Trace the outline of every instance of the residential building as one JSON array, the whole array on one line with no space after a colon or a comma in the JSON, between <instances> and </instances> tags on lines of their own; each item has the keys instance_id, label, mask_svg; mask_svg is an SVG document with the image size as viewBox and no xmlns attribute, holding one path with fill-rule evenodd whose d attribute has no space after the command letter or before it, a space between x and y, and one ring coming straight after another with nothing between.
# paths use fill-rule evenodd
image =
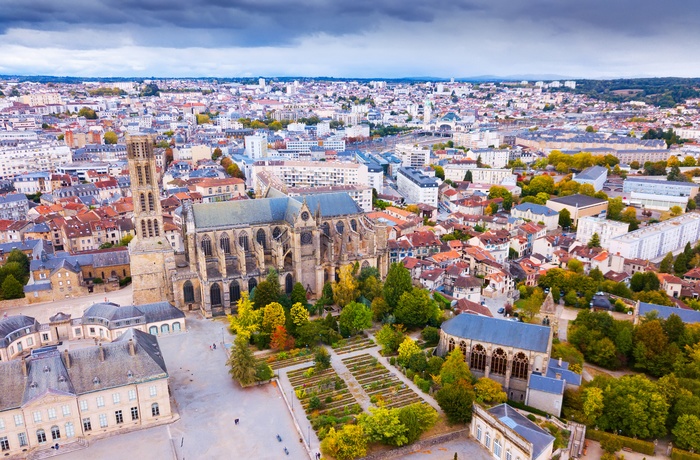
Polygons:
<instances>
[{"instance_id":1,"label":"residential building","mask_svg":"<svg viewBox=\"0 0 700 460\"><path fill-rule=\"evenodd\" d=\"M682 250L687 243L694 245L700 238L700 213L689 213L655 224L647 226L626 234L615 237L610 242L610 252L621 256L627 259L641 259L652 260L660 258L670 252L674 253Z\"/></svg>"},{"instance_id":2,"label":"residential building","mask_svg":"<svg viewBox=\"0 0 700 460\"><path fill-rule=\"evenodd\" d=\"M3 220L15 220L14 221L26 219L29 208L29 203L27 197L21 193L16 193L12 194L8 194L0 197L0 219Z\"/></svg>"},{"instance_id":3,"label":"residential building","mask_svg":"<svg viewBox=\"0 0 700 460\"><path fill-rule=\"evenodd\" d=\"M505 168L510 160L510 150L504 149L472 149L467 152L467 158L478 161L493 168Z\"/></svg>"},{"instance_id":4,"label":"residential building","mask_svg":"<svg viewBox=\"0 0 700 460\"><path fill-rule=\"evenodd\" d=\"M517 182L517 176L513 174L512 169L484 168L475 168L471 170L472 176L472 182L476 184L483 184L504 185L515 186Z\"/></svg>"},{"instance_id":5,"label":"residential building","mask_svg":"<svg viewBox=\"0 0 700 460\"><path fill-rule=\"evenodd\" d=\"M600 246L606 249L610 248L611 240L616 237L628 233L629 229L629 224L627 223L609 220L597 217L587 216L579 219L575 239L587 245L594 233L597 234L600 240Z\"/></svg>"},{"instance_id":6,"label":"residential building","mask_svg":"<svg viewBox=\"0 0 700 460\"><path fill-rule=\"evenodd\" d=\"M548 231L552 231L558 229L559 212L545 206L532 203L523 203L516 206L511 209L511 216L517 218L524 219L535 223L542 222L547 230Z\"/></svg>"},{"instance_id":7,"label":"residential building","mask_svg":"<svg viewBox=\"0 0 700 460\"><path fill-rule=\"evenodd\" d=\"M573 225L577 225L579 218L587 216L602 216L606 215L608 207L608 201L606 200L580 194L576 194L563 197L559 197L548 200L546 204L547 207L559 212L566 208L569 211Z\"/></svg>"},{"instance_id":8,"label":"residential building","mask_svg":"<svg viewBox=\"0 0 700 460\"><path fill-rule=\"evenodd\" d=\"M30 172L37 172L48 171L57 166L72 162L71 152L68 146L57 141L49 142L37 141L39 142L22 142L3 144L0 145L0 179L11 179L18 175Z\"/></svg>"},{"instance_id":9,"label":"residential building","mask_svg":"<svg viewBox=\"0 0 700 460\"><path fill-rule=\"evenodd\" d=\"M693 197L700 192L700 185L694 182L688 182L668 181L664 179L660 180L638 177L629 177L623 181L623 193L628 194L635 192L656 195L683 197Z\"/></svg>"},{"instance_id":10,"label":"residential building","mask_svg":"<svg viewBox=\"0 0 700 460\"><path fill-rule=\"evenodd\" d=\"M606 182L608 169L606 167L598 166L592 166L577 174L573 174L572 180L581 184L591 184L596 192L601 191L605 182Z\"/></svg>"},{"instance_id":11,"label":"residential building","mask_svg":"<svg viewBox=\"0 0 700 460\"><path fill-rule=\"evenodd\" d=\"M270 160L255 162L252 169L253 176L253 188L258 196L266 196L267 186L272 185L271 180L264 175L273 175L287 187L300 187L304 188L319 187L330 187L342 185L358 185L369 186L368 168L366 164L359 163L328 161L293 161Z\"/></svg>"},{"instance_id":12,"label":"residential building","mask_svg":"<svg viewBox=\"0 0 700 460\"><path fill-rule=\"evenodd\" d=\"M395 154L401 161L401 165L404 167L418 168L426 166L430 163L430 150L428 147L408 144L397 144L395 148Z\"/></svg>"},{"instance_id":13,"label":"residential building","mask_svg":"<svg viewBox=\"0 0 700 460\"><path fill-rule=\"evenodd\" d=\"M245 136L245 152L247 156L253 159L261 159L267 157L267 137L262 135L252 135L250 136Z\"/></svg>"},{"instance_id":14,"label":"residential building","mask_svg":"<svg viewBox=\"0 0 700 460\"><path fill-rule=\"evenodd\" d=\"M399 169L397 176L397 186L398 190L406 199L406 203L422 203L437 207L438 203L438 184L435 178L427 176L418 169L414 168L403 167Z\"/></svg>"}]
</instances>

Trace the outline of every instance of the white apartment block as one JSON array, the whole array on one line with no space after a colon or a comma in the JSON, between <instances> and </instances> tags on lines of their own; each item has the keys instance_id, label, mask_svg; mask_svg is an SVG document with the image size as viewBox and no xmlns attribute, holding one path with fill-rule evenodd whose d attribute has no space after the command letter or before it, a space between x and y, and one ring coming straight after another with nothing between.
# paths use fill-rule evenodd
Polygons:
<instances>
[{"instance_id":1,"label":"white apartment block","mask_svg":"<svg viewBox=\"0 0 700 460\"><path fill-rule=\"evenodd\" d=\"M345 140L331 139L326 139L324 140L291 140L286 142L286 147L288 150L299 151L306 151L316 147L321 147L327 150L334 150L340 152L346 151Z\"/></svg>"},{"instance_id":2,"label":"white apartment block","mask_svg":"<svg viewBox=\"0 0 700 460\"><path fill-rule=\"evenodd\" d=\"M612 239L625 234L629 232L629 224L591 216L579 218L576 235L576 240L581 242L587 244L596 232L600 239L601 248L609 249Z\"/></svg>"},{"instance_id":3,"label":"white apartment block","mask_svg":"<svg viewBox=\"0 0 700 460\"><path fill-rule=\"evenodd\" d=\"M454 182L459 182L463 181L466 175L467 170L471 170L473 171L476 167L476 163L473 161L456 161L445 165L443 167L445 178L445 180L450 180Z\"/></svg>"},{"instance_id":4,"label":"white apartment block","mask_svg":"<svg viewBox=\"0 0 700 460\"><path fill-rule=\"evenodd\" d=\"M20 143L16 145L4 146L0 146L0 178L5 179L13 178L15 176L29 172L48 171L59 165L67 164L72 162L72 156L69 147L64 144L54 143L31 142L27 143Z\"/></svg>"},{"instance_id":5,"label":"white apartment block","mask_svg":"<svg viewBox=\"0 0 700 460\"><path fill-rule=\"evenodd\" d=\"M403 167L409 167L418 168L429 165L430 160L430 150L426 147L416 146L409 144L397 144L395 148L395 153L398 158L401 159Z\"/></svg>"},{"instance_id":6,"label":"white apartment block","mask_svg":"<svg viewBox=\"0 0 700 460\"><path fill-rule=\"evenodd\" d=\"M264 171L272 173L288 187L329 187L343 185L358 185L369 186L367 165L357 163L335 162L291 161L259 161L254 164L252 169L253 175L253 189L258 190L258 174Z\"/></svg>"},{"instance_id":7,"label":"white apartment block","mask_svg":"<svg viewBox=\"0 0 700 460\"><path fill-rule=\"evenodd\" d=\"M491 166L493 168L503 168L507 166L510 158L510 150L504 149L492 149L478 150L474 149L467 152L467 157L473 160L477 160L480 158L482 164Z\"/></svg>"},{"instance_id":8,"label":"white apartment block","mask_svg":"<svg viewBox=\"0 0 700 460\"><path fill-rule=\"evenodd\" d=\"M472 172L472 183L479 183L499 185L511 185L513 186L517 184L517 176L513 174L512 169L503 169L481 168L475 168L471 170Z\"/></svg>"},{"instance_id":9,"label":"white apartment block","mask_svg":"<svg viewBox=\"0 0 700 460\"><path fill-rule=\"evenodd\" d=\"M245 136L244 140L245 146L245 152L247 156L253 159L261 159L267 157L267 137L262 135L254 135L252 136Z\"/></svg>"},{"instance_id":10,"label":"white apartment block","mask_svg":"<svg viewBox=\"0 0 700 460\"><path fill-rule=\"evenodd\" d=\"M438 199L438 184L435 178L424 175L420 170L413 168L407 168L403 167L399 169L397 176L397 184L398 190L405 198L407 203L413 203L418 204L422 203L437 207Z\"/></svg>"},{"instance_id":11,"label":"white apartment block","mask_svg":"<svg viewBox=\"0 0 700 460\"><path fill-rule=\"evenodd\" d=\"M668 253L682 250L687 243L694 245L700 238L700 213L688 213L660 223L648 226L632 232L613 238L610 243L610 252L628 259L636 258L649 260L660 259Z\"/></svg>"},{"instance_id":12,"label":"white apartment block","mask_svg":"<svg viewBox=\"0 0 700 460\"><path fill-rule=\"evenodd\" d=\"M37 106L56 104L59 105L63 103L59 94L55 92L47 92L45 93L33 93L28 95L24 95L20 97L20 101L25 104L32 106L32 107Z\"/></svg>"}]
</instances>

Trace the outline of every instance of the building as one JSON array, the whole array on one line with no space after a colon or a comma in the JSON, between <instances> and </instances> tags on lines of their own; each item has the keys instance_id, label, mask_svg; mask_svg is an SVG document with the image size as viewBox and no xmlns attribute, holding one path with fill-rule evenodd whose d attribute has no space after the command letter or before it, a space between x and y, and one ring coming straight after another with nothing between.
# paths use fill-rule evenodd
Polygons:
<instances>
[{"instance_id":1,"label":"building","mask_svg":"<svg viewBox=\"0 0 700 460\"><path fill-rule=\"evenodd\" d=\"M512 169L482 168L473 168L471 170L473 183L477 184L484 183L482 184L504 185L515 186L517 182L517 176L513 174Z\"/></svg>"},{"instance_id":2,"label":"building","mask_svg":"<svg viewBox=\"0 0 700 460\"><path fill-rule=\"evenodd\" d=\"M114 342L90 347L60 352L55 347L36 352L25 358L0 362L0 393L4 396L0 401L0 418L3 422L3 430L0 434L0 446L6 455L16 455L26 458L31 452L50 449L56 444L62 445L92 437L99 437L169 422L172 418L168 382L168 372L156 338L141 331L130 329Z\"/></svg>"},{"instance_id":3,"label":"building","mask_svg":"<svg viewBox=\"0 0 700 460\"><path fill-rule=\"evenodd\" d=\"M21 193L16 193L12 194L8 194L4 196L0 196L0 220L14 220L14 221L26 219L29 208L29 203L27 197Z\"/></svg>"},{"instance_id":4,"label":"building","mask_svg":"<svg viewBox=\"0 0 700 460\"><path fill-rule=\"evenodd\" d=\"M505 168L510 160L511 151L507 149L485 149L481 150L477 149L472 149L467 152L467 157L478 162L480 161L482 164L491 166L493 168Z\"/></svg>"},{"instance_id":5,"label":"building","mask_svg":"<svg viewBox=\"0 0 700 460\"><path fill-rule=\"evenodd\" d=\"M693 197L700 192L700 185L694 182L683 182L651 179L638 177L629 177L623 181L623 191L626 195L635 192L654 195L658 195L682 197Z\"/></svg>"},{"instance_id":6,"label":"building","mask_svg":"<svg viewBox=\"0 0 700 460\"><path fill-rule=\"evenodd\" d=\"M516 206L511 209L511 216L517 218L528 220L536 223L543 222L548 232L549 231L558 229L559 213L545 206L532 203L523 203Z\"/></svg>"},{"instance_id":7,"label":"building","mask_svg":"<svg viewBox=\"0 0 700 460\"><path fill-rule=\"evenodd\" d=\"M266 183L270 181L261 177L261 174L266 173L274 175L287 187L300 187L304 188L317 187L330 187L342 185L358 185L369 186L368 167L361 163L326 161L258 161L253 164L253 188L258 196L264 196L266 192L263 182Z\"/></svg>"},{"instance_id":8,"label":"building","mask_svg":"<svg viewBox=\"0 0 700 460\"><path fill-rule=\"evenodd\" d=\"M547 460L551 458L553 451L554 437L549 433L507 404L501 404L488 409L483 408L477 404L473 405L473 414L470 426L470 435L493 455L494 459L521 460Z\"/></svg>"},{"instance_id":9,"label":"building","mask_svg":"<svg viewBox=\"0 0 700 460\"><path fill-rule=\"evenodd\" d=\"M422 203L437 207L438 203L438 184L435 178L424 175L420 170L413 168L401 167L398 172L397 177L397 187L399 192L406 198L406 202L411 203Z\"/></svg>"},{"instance_id":10,"label":"building","mask_svg":"<svg viewBox=\"0 0 700 460\"><path fill-rule=\"evenodd\" d=\"M550 199L546 202L546 206L558 212L566 208L569 212L574 226L576 226L579 218L587 216L605 216L608 208L608 201L606 200L579 194Z\"/></svg>"},{"instance_id":11,"label":"building","mask_svg":"<svg viewBox=\"0 0 700 460\"><path fill-rule=\"evenodd\" d=\"M443 168L445 176L445 180L450 180L454 182L460 182L465 180L466 174L468 170L473 170L477 168L476 161L472 160L461 160L459 161L452 161L449 163L444 165Z\"/></svg>"},{"instance_id":12,"label":"building","mask_svg":"<svg viewBox=\"0 0 700 460\"><path fill-rule=\"evenodd\" d=\"M700 238L700 213L688 213L683 215L624 234L611 239L609 249L611 253L629 259L639 259L652 260L660 258L670 252L674 253L682 250L687 243L695 245Z\"/></svg>"},{"instance_id":13,"label":"building","mask_svg":"<svg viewBox=\"0 0 700 460\"><path fill-rule=\"evenodd\" d=\"M397 144L395 148L395 154L401 161L401 165L404 167L409 167L418 168L426 166L430 163L430 149L427 147L408 144Z\"/></svg>"},{"instance_id":14,"label":"building","mask_svg":"<svg viewBox=\"0 0 700 460\"><path fill-rule=\"evenodd\" d=\"M172 285L166 275L175 269L174 252L169 241L165 238L160 198L160 188L156 173L153 138L143 135L127 136L127 154L131 176L131 188L134 207L134 223L136 235L129 245L133 291L133 301L137 305L162 301L173 301Z\"/></svg>"},{"instance_id":15,"label":"building","mask_svg":"<svg viewBox=\"0 0 700 460\"><path fill-rule=\"evenodd\" d=\"M251 136L245 136L244 140L245 144L245 152L247 156L253 159L261 159L267 157L267 137L262 135L253 135Z\"/></svg>"},{"instance_id":16,"label":"building","mask_svg":"<svg viewBox=\"0 0 700 460\"><path fill-rule=\"evenodd\" d=\"M610 248L611 240L616 237L628 233L629 229L629 224L627 223L609 220L603 218L587 216L579 219L575 239L587 245L594 234L598 234L600 241L600 246L606 249Z\"/></svg>"},{"instance_id":17,"label":"building","mask_svg":"<svg viewBox=\"0 0 700 460\"><path fill-rule=\"evenodd\" d=\"M37 172L48 171L60 165L71 163L72 159L71 151L68 146L57 141L43 142L45 141L36 141L32 142L18 142L14 143L0 144L0 179L11 179L18 175L30 172Z\"/></svg>"},{"instance_id":18,"label":"building","mask_svg":"<svg viewBox=\"0 0 700 460\"><path fill-rule=\"evenodd\" d=\"M601 191L605 182L606 182L608 169L601 166L592 166L578 174L574 174L572 180L581 184L589 184L593 186L596 192Z\"/></svg>"}]
</instances>

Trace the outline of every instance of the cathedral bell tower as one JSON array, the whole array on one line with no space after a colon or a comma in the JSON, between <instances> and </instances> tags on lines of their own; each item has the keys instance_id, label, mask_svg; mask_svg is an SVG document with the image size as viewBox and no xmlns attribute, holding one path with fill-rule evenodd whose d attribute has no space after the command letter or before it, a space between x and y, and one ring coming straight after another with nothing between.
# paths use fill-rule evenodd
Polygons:
<instances>
[{"instance_id":1,"label":"cathedral bell tower","mask_svg":"<svg viewBox=\"0 0 700 460\"><path fill-rule=\"evenodd\" d=\"M169 279L170 272L175 270L174 251L165 237L160 199L160 190L156 170L153 138L146 135L132 135L127 137L127 154L132 193L135 237L129 245L134 305L164 301L173 301L172 284Z\"/></svg>"}]
</instances>

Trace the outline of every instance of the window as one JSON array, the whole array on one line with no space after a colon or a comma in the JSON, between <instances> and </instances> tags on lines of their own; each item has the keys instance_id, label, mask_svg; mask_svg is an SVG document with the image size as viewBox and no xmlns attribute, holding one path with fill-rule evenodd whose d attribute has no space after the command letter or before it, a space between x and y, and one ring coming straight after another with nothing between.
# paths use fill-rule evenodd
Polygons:
<instances>
[{"instance_id":1,"label":"window","mask_svg":"<svg viewBox=\"0 0 700 460\"><path fill-rule=\"evenodd\" d=\"M132 420L138 420L139 418L139 416L138 407L132 407L131 410L131 414Z\"/></svg>"},{"instance_id":2,"label":"window","mask_svg":"<svg viewBox=\"0 0 700 460\"><path fill-rule=\"evenodd\" d=\"M56 408L49 408L47 411L49 420L52 420L57 418Z\"/></svg>"},{"instance_id":3,"label":"window","mask_svg":"<svg viewBox=\"0 0 700 460\"><path fill-rule=\"evenodd\" d=\"M44 430L42 429L41 429L36 432L38 444L42 444L46 442L46 435Z\"/></svg>"},{"instance_id":4,"label":"window","mask_svg":"<svg viewBox=\"0 0 700 460\"><path fill-rule=\"evenodd\" d=\"M155 417L160 415L158 402L151 405L152 412L152 416Z\"/></svg>"},{"instance_id":5,"label":"window","mask_svg":"<svg viewBox=\"0 0 700 460\"><path fill-rule=\"evenodd\" d=\"M83 429L84 432L87 432L92 430L91 424L91 420L88 416L88 418L84 418L82 419Z\"/></svg>"},{"instance_id":6,"label":"window","mask_svg":"<svg viewBox=\"0 0 700 460\"><path fill-rule=\"evenodd\" d=\"M105 403L104 402L104 398L101 396L100 396L96 398L97 407L104 407Z\"/></svg>"},{"instance_id":7,"label":"window","mask_svg":"<svg viewBox=\"0 0 700 460\"><path fill-rule=\"evenodd\" d=\"M212 306L219 306L222 304L221 295L221 291L219 286L217 283L213 283L210 289L210 302Z\"/></svg>"},{"instance_id":8,"label":"window","mask_svg":"<svg viewBox=\"0 0 700 460\"><path fill-rule=\"evenodd\" d=\"M501 443L499 439L495 439L497 440L494 440L494 456L500 458L501 452Z\"/></svg>"},{"instance_id":9,"label":"window","mask_svg":"<svg viewBox=\"0 0 700 460\"><path fill-rule=\"evenodd\" d=\"M206 234L201 241L201 247L203 252L205 256L210 257L212 256L212 252L211 241L210 239Z\"/></svg>"},{"instance_id":10,"label":"window","mask_svg":"<svg viewBox=\"0 0 700 460\"><path fill-rule=\"evenodd\" d=\"M495 374L505 375L507 366L507 356L504 350L500 348L496 349L491 358L491 372Z\"/></svg>"},{"instance_id":11,"label":"window","mask_svg":"<svg viewBox=\"0 0 700 460\"><path fill-rule=\"evenodd\" d=\"M100 426L101 428L105 428L108 426L106 414L100 414L99 417Z\"/></svg>"},{"instance_id":12,"label":"window","mask_svg":"<svg viewBox=\"0 0 700 460\"><path fill-rule=\"evenodd\" d=\"M230 244L230 240L228 235L224 233L220 239L220 247L224 253L225 254L231 254Z\"/></svg>"},{"instance_id":13,"label":"window","mask_svg":"<svg viewBox=\"0 0 700 460\"><path fill-rule=\"evenodd\" d=\"M154 385L149 387L149 394L152 398L153 397L157 396L157 387Z\"/></svg>"},{"instance_id":14,"label":"window","mask_svg":"<svg viewBox=\"0 0 700 460\"><path fill-rule=\"evenodd\" d=\"M486 360L486 351L482 345L478 344L472 348L470 359L470 369L483 372L485 370Z\"/></svg>"},{"instance_id":15,"label":"window","mask_svg":"<svg viewBox=\"0 0 700 460\"><path fill-rule=\"evenodd\" d=\"M183 290L184 302L188 303L195 302L194 289L193 285L190 281L186 281L183 286Z\"/></svg>"},{"instance_id":16,"label":"window","mask_svg":"<svg viewBox=\"0 0 700 460\"><path fill-rule=\"evenodd\" d=\"M27 340L27 346L33 346L34 342L33 343L33 339L32 337L28 337Z\"/></svg>"},{"instance_id":17,"label":"window","mask_svg":"<svg viewBox=\"0 0 700 460\"><path fill-rule=\"evenodd\" d=\"M44 341L48 341L49 339L49 335L47 333L43 333L42 336L42 340Z\"/></svg>"},{"instance_id":18,"label":"window","mask_svg":"<svg viewBox=\"0 0 700 460\"><path fill-rule=\"evenodd\" d=\"M490 433L486 432L485 437L485 444L486 448L490 448L490 446L491 438Z\"/></svg>"},{"instance_id":19,"label":"window","mask_svg":"<svg viewBox=\"0 0 700 460\"><path fill-rule=\"evenodd\" d=\"M67 439L75 436L75 431L74 426L72 422L67 422L65 425L65 430Z\"/></svg>"},{"instance_id":20,"label":"window","mask_svg":"<svg viewBox=\"0 0 700 460\"><path fill-rule=\"evenodd\" d=\"M0 450L2 451L6 451L10 449L9 442L7 436L2 436L4 437L0 437Z\"/></svg>"},{"instance_id":21,"label":"window","mask_svg":"<svg viewBox=\"0 0 700 460\"><path fill-rule=\"evenodd\" d=\"M481 441L482 434L482 430L480 425L477 425L476 438L479 441Z\"/></svg>"},{"instance_id":22,"label":"window","mask_svg":"<svg viewBox=\"0 0 700 460\"><path fill-rule=\"evenodd\" d=\"M511 376L514 378L522 379L526 380L527 378L529 368L528 363L528 358L524 353L520 352L514 357L512 365L512 371Z\"/></svg>"},{"instance_id":23,"label":"window","mask_svg":"<svg viewBox=\"0 0 700 460\"><path fill-rule=\"evenodd\" d=\"M28 444L26 433L22 432L20 433L18 433L18 439L20 447L26 447Z\"/></svg>"},{"instance_id":24,"label":"window","mask_svg":"<svg viewBox=\"0 0 700 460\"><path fill-rule=\"evenodd\" d=\"M128 397L130 401L136 400L136 390L132 389L131 388L128 392Z\"/></svg>"},{"instance_id":25,"label":"window","mask_svg":"<svg viewBox=\"0 0 700 460\"><path fill-rule=\"evenodd\" d=\"M0 417L0 430L4 430L5 428L5 424L4 419L1 419Z\"/></svg>"},{"instance_id":26,"label":"window","mask_svg":"<svg viewBox=\"0 0 700 460\"><path fill-rule=\"evenodd\" d=\"M53 440L57 440L61 438L60 431L59 427L54 425L54 426L51 427L51 432L52 438Z\"/></svg>"},{"instance_id":27,"label":"window","mask_svg":"<svg viewBox=\"0 0 700 460\"><path fill-rule=\"evenodd\" d=\"M18 415L14 415L14 420L15 426L19 426L23 425L23 418L21 414L16 414Z\"/></svg>"},{"instance_id":28,"label":"window","mask_svg":"<svg viewBox=\"0 0 700 460\"><path fill-rule=\"evenodd\" d=\"M116 423L119 424L123 423L123 415L122 410L117 410L116 412L115 410L115 415Z\"/></svg>"},{"instance_id":29,"label":"window","mask_svg":"<svg viewBox=\"0 0 700 460\"><path fill-rule=\"evenodd\" d=\"M507 449L506 454L506 460L512 460L512 455L509 449L508 451Z\"/></svg>"},{"instance_id":30,"label":"window","mask_svg":"<svg viewBox=\"0 0 700 460\"><path fill-rule=\"evenodd\" d=\"M33 412L33 418L35 423L39 423L42 422L42 416L40 411L37 411Z\"/></svg>"},{"instance_id":31,"label":"window","mask_svg":"<svg viewBox=\"0 0 700 460\"><path fill-rule=\"evenodd\" d=\"M120 402L120 394L118 393L114 393L113 396L113 403L115 404L119 404Z\"/></svg>"},{"instance_id":32,"label":"window","mask_svg":"<svg viewBox=\"0 0 700 460\"><path fill-rule=\"evenodd\" d=\"M81 400L80 403L80 410L83 411L87 411L88 409L88 404L87 400Z\"/></svg>"}]
</instances>

